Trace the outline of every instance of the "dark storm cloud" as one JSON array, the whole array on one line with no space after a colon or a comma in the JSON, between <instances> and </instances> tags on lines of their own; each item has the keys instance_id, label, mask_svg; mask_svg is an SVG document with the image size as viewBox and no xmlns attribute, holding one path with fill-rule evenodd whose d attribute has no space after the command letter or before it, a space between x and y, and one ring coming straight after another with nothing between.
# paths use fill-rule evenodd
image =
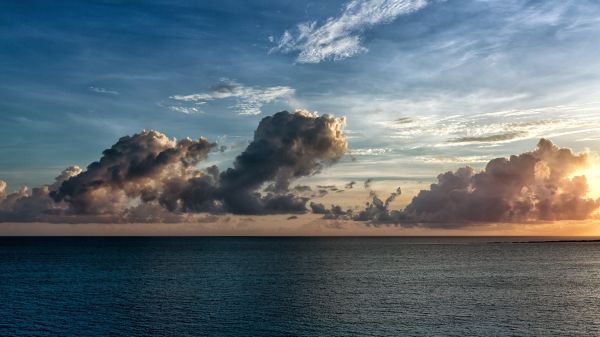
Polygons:
<instances>
[{"instance_id":1,"label":"dark storm cloud","mask_svg":"<svg viewBox=\"0 0 600 337\"><path fill-rule=\"evenodd\" d=\"M344 119L327 115L321 116L306 112L291 113L284 111L263 119L256 130L252 142L234 161L233 167L220 173L215 165L199 171L196 166L205 159L211 151L217 151L217 145L202 138L196 141L188 139L177 141L155 131L146 131L130 136L123 137L109 149L105 150L100 160L89 165L82 173L78 167L71 167L62 172L53 184L34 189L31 194L26 188L6 195L6 184L0 180L0 221L46 219L52 216L66 216L97 221L101 217L107 221L176 221L186 214L195 212L250 214L304 213L311 189L300 185L290 189L290 183L297 178L318 173L322 168L335 162L344 155L347 145L343 129Z\"/></svg>"},{"instance_id":2,"label":"dark storm cloud","mask_svg":"<svg viewBox=\"0 0 600 337\"><path fill-rule=\"evenodd\" d=\"M399 186L395 191L390 194L385 200L380 199L374 192L371 192L372 201L367 203L364 209L352 215L351 219L358 221L367 221L374 224L385 223L398 223L403 220L407 220L403 212L389 209L389 205L401 194L401 190Z\"/></svg>"},{"instance_id":3,"label":"dark storm cloud","mask_svg":"<svg viewBox=\"0 0 600 337\"><path fill-rule=\"evenodd\" d=\"M169 188L177 181L184 179L192 179L201 173L195 170L194 166L206 158L208 154L217 145L202 138L196 141L189 139L184 139L180 141L172 140L163 134L156 131L145 131L138 134L123 137L109 149L105 150L100 160L89 165L85 171L65 181L56 192L50 193L56 201L67 201L75 213L88 214L111 214L118 213L129 207L132 199L139 199L143 202L164 198L163 191L169 192Z\"/></svg>"},{"instance_id":4,"label":"dark storm cloud","mask_svg":"<svg viewBox=\"0 0 600 337\"><path fill-rule=\"evenodd\" d=\"M304 176L316 174L325 166L333 163L340 159L347 150L346 138L342 130L344 120L325 115L320 117L306 112L289 113L284 111L263 119L255 132L253 140L242 154L237 157L232 167L222 173L220 194L223 199L226 210L233 213L252 214L293 211L297 212L304 211L307 198L300 198L293 194L272 194L261 196L255 192L263 183L273 182L275 191L287 191L291 180Z\"/></svg>"},{"instance_id":5,"label":"dark storm cloud","mask_svg":"<svg viewBox=\"0 0 600 337\"><path fill-rule=\"evenodd\" d=\"M348 219L351 215L352 211L348 209L349 210L344 210L341 206L337 205L332 205L328 209L324 204L320 203L310 202L310 206L312 213L317 214L322 214L324 219Z\"/></svg>"},{"instance_id":6,"label":"dark storm cloud","mask_svg":"<svg viewBox=\"0 0 600 337\"><path fill-rule=\"evenodd\" d=\"M312 190L310 186L304 185L296 185L293 189L294 191L301 192L312 192Z\"/></svg>"},{"instance_id":7,"label":"dark storm cloud","mask_svg":"<svg viewBox=\"0 0 600 337\"><path fill-rule=\"evenodd\" d=\"M311 211L316 214L326 214L328 210L324 204L320 203L311 202L310 205Z\"/></svg>"},{"instance_id":8,"label":"dark storm cloud","mask_svg":"<svg viewBox=\"0 0 600 337\"><path fill-rule=\"evenodd\" d=\"M317 189L318 188L331 191L338 191L338 189L336 185L317 185Z\"/></svg>"}]
</instances>

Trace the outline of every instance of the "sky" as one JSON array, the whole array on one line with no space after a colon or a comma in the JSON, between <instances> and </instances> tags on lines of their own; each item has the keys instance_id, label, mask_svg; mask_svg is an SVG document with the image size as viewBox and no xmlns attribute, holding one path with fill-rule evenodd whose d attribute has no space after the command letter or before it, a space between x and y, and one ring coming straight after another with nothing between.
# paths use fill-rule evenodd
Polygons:
<instances>
[{"instance_id":1,"label":"sky","mask_svg":"<svg viewBox=\"0 0 600 337\"><path fill-rule=\"evenodd\" d=\"M124 135L134 136L132 145L155 130L169 139L204 138L211 143L201 155L194 153L193 165L177 165L178 177L190 182L213 164L221 172L210 185L215 191L205 204L188 204L180 194L175 213L203 213L201 223L269 223L296 228L316 223L356 231L414 232L418 222L462 222L466 217L453 212L426 211L412 199L436 181L439 174L470 165L475 175L493 159L536 152L534 160L549 163L548 176L560 191L571 191L582 203L600 197L600 177L590 166L600 148L600 48L600 5L597 1L453 0L362 0L315 2L295 1L7 1L0 3L0 177L5 183L5 196L26 184L30 189L19 196L31 196L33 187L53 184L64 169L77 164L83 171ZM343 131L344 135L322 134L330 142L346 141L346 146L323 149L301 138L315 136L308 131L296 134L312 158L293 158L294 170L285 164L271 169L269 177L255 178L265 170L237 156L243 153L269 159L260 151L259 126L279 128L287 133L265 133L264 140L296 133L292 126L300 125L318 133L324 124ZM61 207L51 204L35 216L15 217L14 205L4 204L4 221L46 222L49 207L55 212L69 217L68 222L99 222L79 215L114 214L116 206L77 205L74 200L88 192L93 173L77 180L89 188L83 192L59 191L61 181L47 191ZM593 217L596 205L577 207L577 217L558 211L549 217L537 207L534 215L516 216L516 200L523 199L522 187L529 187L536 202L544 199L537 180L498 197L486 184L481 191L510 203L510 212L491 218L466 216L467 221L581 220ZM269 184L277 185L282 178L287 185L272 192L275 197L295 193L294 186L310 186L312 192L286 201L294 204L291 214L271 204L282 199L256 198L257 209L242 211L224 194L234 188L246 191L249 198ZM540 137L548 139L559 148L573 149L568 170L538 150ZM374 193L382 202L400 186L402 191L385 205L386 218L368 216L354 224L366 202L374 203ZM121 181L119 212L137 205L146 192L127 190ZM585 168L589 191L565 179ZM284 122L261 123L264 118L285 110L291 113ZM173 166L168 173L152 173L151 180L174 179ZM331 212L330 203L353 209L352 214ZM152 183L159 203L168 185ZM241 186L232 176L249 176L253 184ZM185 146L177 160L188 160L188 146L201 146L200 142ZM482 178L473 178L464 189L469 194ZM182 148L174 141L155 149ZM326 206L325 210L309 207L312 202ZM432 233L439 225L424 228L423 233ZM115 184L102 193L115 195ZM586 166L576 158L585 152ZM317 186L333 186L341 192ZM540 165L529 165L538 173ZM397 226L403 220L412 225Z\"/></svg>"}]
</instances>

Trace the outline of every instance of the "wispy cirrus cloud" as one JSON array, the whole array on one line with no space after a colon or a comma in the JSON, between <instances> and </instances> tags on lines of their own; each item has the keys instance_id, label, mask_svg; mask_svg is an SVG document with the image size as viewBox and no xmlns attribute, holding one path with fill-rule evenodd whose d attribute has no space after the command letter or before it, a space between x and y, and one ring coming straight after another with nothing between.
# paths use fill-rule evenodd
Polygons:
<instances>
[{"instance_id":1,"label":"wispy cirrus cloud","mask_svg":"<svg viewBox=\"0 0 600 337\"><path fill-rule=\"evenodd\" d=\"M301 63L317 63L327 60L341 60L368 50L361 43L361 33L375 25L389 23L399 16L419 10L427 5L427 0L372 0L368 1L354 0L346 4L339 16L328 18L325 23L319 26L316 21L302 23L298 24L295 31L286 30L276 42L274 38L270 39L278 44L269 52L279 51L285 53L299 52L296 60Z\"/></svg>"},{"instance_id":2,"label":"wispy cirrus cloud","mask_svg":"<svg viewBox=\"0 0 600 337\"><path fill-rule=\"evenodd\" d=\"M474 136L467 136L450 139L447 141L450 143L490 143L508 141L522 137L527 135L527 131L509 131L500 133L488 135Z\"/></svg>"},{"instance_id":3,"label":"wispy cirrus cloud","mask_svg":"<svg viewBox=\"0 0 600 337\"><path fill-rule=\"evenodd\" d=\"M169 106L169 110L180 113L187 114L191 114L202 113L202 111L196 107L192 107L176 106Z\"/></svg>"},{"instance_id":4,"label":"wispy cirrus cloud","mask_svg":"<svg viewBox=\"0 0 600 337\"><path fill-rule=\"evenodd\" d=\"M431 135L431 130L435 130L435 135L431 136L430 143L435 143L434 147L462 146L473 145L487 146L513 142L526 139L533 139L543 137L555 137L571 134L592 134L598 131L597 123L600 119L597 115L597 105L593 104L551 106L528 109L516 109L497 111L487 113L443 116L431 115L402 117L389 121L378 123L393 132L388 135L392 138L410 143L417 139Z\"/></svg>"},{"instance_id":5,"label":"wispy cirrus cloud","mask_svg":"<svg viewBox=\"0 0 600 337\"><path fill-rule=\"evenodd\" d=\"M382 155L394 151L390 148L359 148L357 149L353 149L349 150L349 154L353 155L354 156L375 156Z\"/></svg>"},{"instance_id":6,"label":"wispy cirrus cloud","mask_svg":"<svg viewBox=\"0 0 600 337\"><path fill-rule=\"evenodd\" d=\"M119 95L119 92L114 90L110 90L102 87L90 86L89 89L91 91L99 94L114 95Z\"/></svg>"},{"instance_id":7,"label":"wispy cirrus cloud","mask_svg":"<svg viewBox=\"0 0 600 337\"><path fill-rule=\"evenodd\" d=\"M427 163L459 163L464 164L469 163L467 164L478 163L486 163L491 159L487 156L479 156L475 155L471 156L458 156L438 154L439 155L428 155L418 156L414 159Z\"/></svg>"},{"instance_id":8,"label":"wispy cirrus cloud","mask_svg":"<svg viewBox=\"0 0 600 337\"><path fill-rule=\"evenodd\" d=\"M208 91L204 92L186 95L176 95L169 97L173 100L198 104L203 104L212 101L226 99L236 99L236 103L232 106L239 114L246 115L256 115L261 113L261 109L265 104L274 102L278 100L287 100L291 99L295 92L293 88L286 86L260 87L256 86L246 86L230 79L222 78L220 82L210 88ZM198 112L191 110L195 108L177 107L175 111L185 113Z\"/></svg>"}]
</instances>

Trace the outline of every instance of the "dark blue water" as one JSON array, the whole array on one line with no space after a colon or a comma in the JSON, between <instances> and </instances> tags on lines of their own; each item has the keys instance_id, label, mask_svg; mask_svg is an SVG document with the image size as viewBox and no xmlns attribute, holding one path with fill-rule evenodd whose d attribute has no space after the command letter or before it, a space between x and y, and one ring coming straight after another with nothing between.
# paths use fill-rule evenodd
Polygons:
<instances>
[{"instance_id":1,"label":"dark blue water","mask_svg":"<svg viewBox=\"0 0 600 337\"><path fill-rule=\"evenodd\" d=\"M121 335L318 336L397 336L401 335L476 336L596 336L600 335L600 243L493 244L490 239L422 238L0 238L0 335Z\"/></svg>"}]
</instances>

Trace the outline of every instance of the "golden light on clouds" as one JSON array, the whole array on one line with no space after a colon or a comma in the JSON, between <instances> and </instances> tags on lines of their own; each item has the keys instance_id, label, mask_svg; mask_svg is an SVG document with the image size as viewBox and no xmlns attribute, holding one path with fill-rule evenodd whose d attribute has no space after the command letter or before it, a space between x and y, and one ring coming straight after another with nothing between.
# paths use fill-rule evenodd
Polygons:
<instances>
[{"instance_id":1,"label":"golden light on clouds","mask_svg":"<svg viewBox=\"0 0 600 337\"><path fill-rule=\"evenodd\" d=\"M582 168L575 171L571 176L571 178L578 176L585 176L588 184L588 191L587 196L595 199L600 198L600 160L598 160L597 156L595 156L589 160L586 166Z\"/></svg>"}]
</instances>

